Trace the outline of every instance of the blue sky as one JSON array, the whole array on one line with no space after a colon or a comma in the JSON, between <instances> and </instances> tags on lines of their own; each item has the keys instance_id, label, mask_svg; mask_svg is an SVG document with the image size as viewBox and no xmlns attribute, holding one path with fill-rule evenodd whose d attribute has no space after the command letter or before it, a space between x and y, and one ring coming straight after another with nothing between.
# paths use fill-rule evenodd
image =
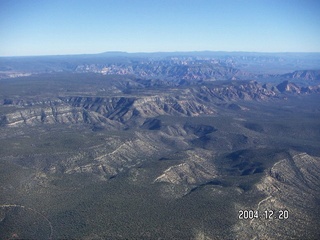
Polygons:
<instances>
[{"instance_id":1,"label":"blue sky","mask_svg":"<svg viewBox=\"0 0 320 240\"><path fill-rule=\"evenodd\" d=\"M0 0L0 56L51 55L91 53L98 53L108 51L146 52L169 51L199 51L203 50L222 51L284 52L320 52L320 1L316 0L157 0L89 0L85 1L79 0Z\"/></svg>"}]
</instances>

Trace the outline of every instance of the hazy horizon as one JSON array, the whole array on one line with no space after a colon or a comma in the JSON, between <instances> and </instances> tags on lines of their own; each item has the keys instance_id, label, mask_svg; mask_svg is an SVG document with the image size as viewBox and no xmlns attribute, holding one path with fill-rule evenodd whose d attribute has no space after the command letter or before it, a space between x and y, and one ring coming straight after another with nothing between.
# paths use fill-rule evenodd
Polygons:
<instances>
[{"instance_id":1,"label":"hazy horizon","mask_svg":"<svg viewBox=\"0 0 320 240\"><path fill-rule=\"evenodd\" d=\"M93 54L118 51L132 53L176 52L211 51L236 52L282 53L289 52L320 52L320 17L318 13L320 9L320 2L315 0L269 1L264 0L258 1L231 0L227 1L216 0L184 1L177 0L149 1L110 0L78 1L33 1L1 0L0 5L0 56L37 56L60 55Z\"/></svg>"},{"instance_id":2,"label":"hazy horizon","mask_svg":"<svg viewBox=\"0 0 320 240\"><path fill-rule=\"evenodd\" d=\"M0 58L23 57L50 57L69 56L73 56L94 55L101 55L106 54L115 55L119 54L138 55L142 55L147 54L145 55L160 54L189 54L206 53L210 54L219 53L226 53L235 54L239 53L239 54L243 53L243 54L274 55L286 54L290 55L295 54L320 54L320 50L319 52L272 52L242 51L225 51L221 50L214 51L208 50L204 50L192 51L194 50L186 51L162 51L146 52L140 51L142 52L135 52L119 51L113 50L115 51L106 51L94 53L77 53L63 54L65 53L54 54L24 55L4 56L0 56Z\"/></svg>"}]
</instances>

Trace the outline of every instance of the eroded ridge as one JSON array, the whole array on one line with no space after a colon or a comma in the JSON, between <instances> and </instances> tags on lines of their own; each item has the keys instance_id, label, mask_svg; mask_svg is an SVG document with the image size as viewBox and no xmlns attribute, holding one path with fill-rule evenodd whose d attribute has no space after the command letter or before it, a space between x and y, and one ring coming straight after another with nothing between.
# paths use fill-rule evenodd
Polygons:
<instances>
[{"instance_id":1,"label":"eroded ridge","mask_svg":"<svg viewBox=\"0 0 320 240\"><path fill-rule=\"evenodd\" d=\"M234 229L237 237L242 239L246 238L261 239L295 238L300 239L308 238L309 239L317 238L319 225L319 205L318 205L320 189L320 158L311 156L305 153L290 152L290 155L286 158L276 162L262 180L256 186L256 190L265 194L266 197L258 203L256 209L262 217L245 221L240 220ZM267 210L272 210L275 214L279 211L288 211L288 219L279 219L279 216L274 215L272 218L268 219L262 214Z\"/></svg>"}]
</instances>

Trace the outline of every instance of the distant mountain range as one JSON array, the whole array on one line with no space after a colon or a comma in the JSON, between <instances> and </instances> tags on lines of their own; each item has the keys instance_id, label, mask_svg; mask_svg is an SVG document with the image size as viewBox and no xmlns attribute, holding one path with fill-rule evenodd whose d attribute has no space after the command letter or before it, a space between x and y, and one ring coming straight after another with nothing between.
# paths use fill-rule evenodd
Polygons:
<instances>
[{"instance_id":1,"label":"distant mountain range","mask_svg":"<svg viewBox=\"0 0 320 240\"><path fill-rule=\"evenodd\" d=\"M292 79L296 79L309 80L316 81L320 80L320 70L301 70L299 71L295 71L291 73L283 74L282 76L283 78Z\"/></svg>"},{"instance_id":2,"label":"distant mountain range","mask_svg":"<svg viewBox=\"0 0 320 240\"><path fill-rule=\"evenodd\" d=\"M276 79L283 80L290 79L294 80L319 81L320 53L257 53L235 52L215 52L205 51L203 52L143 53L109 52L98 54L80 55L58 56L20 57L10 57L0 58L0 78L16 77L42 73L63 72L74 72L79 73L90 72L103 74L134 75L143 78L152 78L178 80L195 80L199 81L214 80L239 80Z\"/></svg>"}]
</instances>

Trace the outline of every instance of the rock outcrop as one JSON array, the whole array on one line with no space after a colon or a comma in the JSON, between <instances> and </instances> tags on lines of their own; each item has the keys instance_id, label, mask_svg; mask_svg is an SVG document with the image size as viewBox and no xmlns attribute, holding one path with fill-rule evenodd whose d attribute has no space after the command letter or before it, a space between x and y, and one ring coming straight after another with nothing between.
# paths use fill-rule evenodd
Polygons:
<instances>
[{"instance_id":1,"label":"rock outcrop","mask_svg":"<svg viewBox=\"0 0 320 240\"><path fill-rule=\"evenodd\" d=\"M256 185L257 190L266 196L258 203L255 210L262 214L267 210L273 210L275 215L270 219L265 219L265 215L259 219L246 220L240 221L235 228L236 238L247 239L257 238L258 239L271 239L288 238L288 236L293 236L300 239L314 239L318 238L319 220L319 215L320 211L319 204L320 199L319 195L320 189L320 183L319 179L320 173L320 158L311 156L306 153L291 152L287 157L275 163L260 183ZM278 210L287 210L289 217L286 219L279 219Z\"/></svg>"},{"instance_id":2,"label":"rock outcrop","mask_svg":"<svg viewBox=\"0 0 320 240\"><path fill-rule=\"evenodd\" d=\"M209 151L199 150L190 150L186 152L186 156L183 162L179 164L172 166L167 169L159 176L154 180L154 183L165 183L163 189L163 193L168 196L169 196L173 193L174 198L175 197L188 194L191 190L197 187L213 180L218 177L218 173L213 163L209 160L213 158L213 153ZM182 192L178 190L176 191L171 191L176 187L177 189L181 188L181 185L184 189Z\"/></svg>"}]
</instances>

